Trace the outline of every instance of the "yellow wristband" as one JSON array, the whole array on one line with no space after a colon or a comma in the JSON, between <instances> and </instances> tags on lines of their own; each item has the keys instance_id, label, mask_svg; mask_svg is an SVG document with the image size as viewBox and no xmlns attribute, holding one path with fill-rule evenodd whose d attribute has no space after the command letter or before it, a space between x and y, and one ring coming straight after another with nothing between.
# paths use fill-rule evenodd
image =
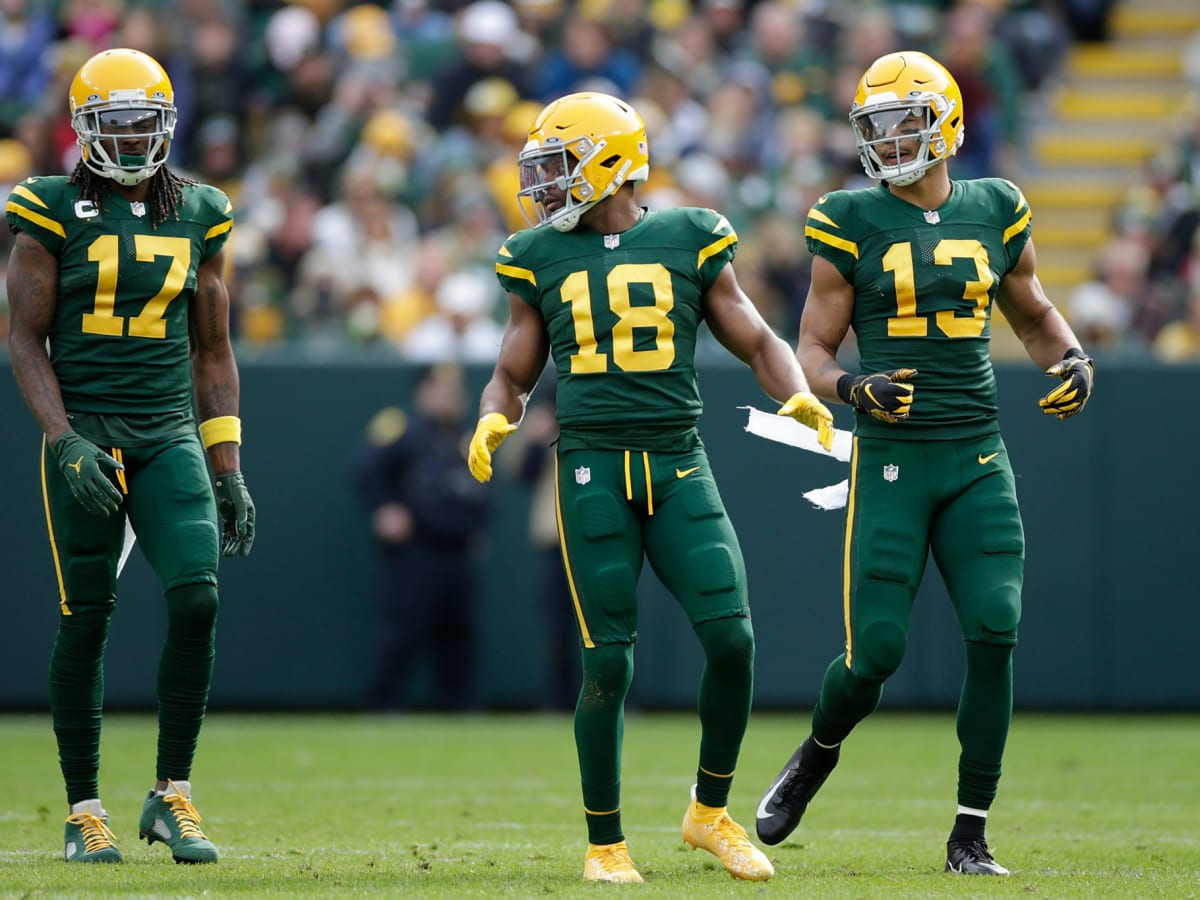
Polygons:
<instances>
[{"instance_id":1,"label":"yellow wristband","mask_svg":"<svg viewBox=\"0 0 1200 900\"><path fill-rule=\"evenodd\" d=\"M241 422L238 416L221 416L203 421L199 425L199 431L203 446L207 450L216 444L228 442L241 444Z\"/></svg>"}]
</instances>

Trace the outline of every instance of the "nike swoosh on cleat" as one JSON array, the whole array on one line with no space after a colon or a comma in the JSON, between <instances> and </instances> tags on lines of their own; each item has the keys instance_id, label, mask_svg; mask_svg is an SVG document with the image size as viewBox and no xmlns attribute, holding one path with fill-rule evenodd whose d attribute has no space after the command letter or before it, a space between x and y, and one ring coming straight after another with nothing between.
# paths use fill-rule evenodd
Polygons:
<instances>
[{"instance_id":1,"label":"nike swoosh on cleat","mask_svg":"<svg viewBox=\"0 0 1200 900\"><path fill-rule=\"evenodd\" d=\"M699 470L699 465L685 470L676 469L675 472L677 479L682 479Z\"/></svg>"},{"instance_id":2,"label":"nike swoosh on cleat","mask_svg":"<svg viewBox=\"0 0 1200 900\"><path fill-rule=\"evenodd\" d=\"M999 455L999 451L998 451L986 456L982 455L983 454L978 455L978 463L982 465L989 462Z\"/></svg>"},{"instance_id":3,"label":"nike swoosh on cleat","mask_svg":"<svg viewBox=\"0 0 1200 900\"><path fill-rule=\"evenodd\" d=\"M764 795L758 806L756 813L756 819L763 819L768 818L771 814L767 811L766 807L774 795L776 790L790 772L785 771L769 789Z\"/></svg>"}]
</instances>

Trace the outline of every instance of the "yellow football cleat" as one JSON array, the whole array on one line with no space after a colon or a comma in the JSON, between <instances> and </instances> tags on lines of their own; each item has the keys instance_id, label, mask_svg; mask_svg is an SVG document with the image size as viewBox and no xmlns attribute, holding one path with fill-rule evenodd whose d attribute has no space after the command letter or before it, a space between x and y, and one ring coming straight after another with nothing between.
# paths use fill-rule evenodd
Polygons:
<instances>
[{"instance_id":1,"label":"yellow football cleat","mask_svg":"<svg viewBox=\"0 0 1200 900\"><path fill-rule=\"evenodd\" d=\"M614 844L595 845L589 843L584 866L583 880L616 883L642 883L643 879L631 859L626 842L622 841Z\"/></svg>"},{"instance_id":2,"label":"yellow football cleat","mask_svg":"<svg viewBox=\"0 0 1200 900\"><path fill-rule=\"evenodd\" d=\"M766 881L774 875L773 866L764 853L751 843L744 828L735 822L729 815L726 808L709 807L699 803L695 798L695 786L692 790L692 800L684 817L682 827L683 840L694 849L701 848L710 852L720 860L732 877L754 881Z\"/></svg>"}]
</instances>

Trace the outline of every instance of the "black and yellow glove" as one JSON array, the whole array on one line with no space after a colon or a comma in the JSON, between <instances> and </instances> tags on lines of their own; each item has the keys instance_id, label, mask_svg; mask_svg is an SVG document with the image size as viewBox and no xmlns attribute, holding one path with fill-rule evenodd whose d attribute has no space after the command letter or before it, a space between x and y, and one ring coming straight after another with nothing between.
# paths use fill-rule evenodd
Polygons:
<instances>
[{"instance_id":1,"label":"black and yellow glove","mask_svg":"<svg viewBox=\"0 0 1200 900\"><path fill-rule=\"evenodd\" d=\"M1044 414L1054 415L1061 420L1078 414L1085 406L1093 389L1094 377L1094 363L1079 348L1072 348L1067 351L1063 360L1046 370L1047 375L1061 378L1063 382L1038 401Z\"/></svg>"},{"instance_id":2,"label":"black and yellow glove","mask_svg":"<svg viewBox=\"0 0 1200 900\"><path fill-rule=\"evenodd\" d=\"M214 486L221 531L220 540L223 556L247 556L251 549L255 534L255 506L248 492L243 475L239 472L215 475Z\"/></svg>"},{"instance_id":3,"label":"black and yellow glove","mask_svg":"<svg viewBox=\"0 0 1200 900\"><path fill-rule=\"evenodd\" d=\"M117 510L122 500L122 494L112 482L108 473L125 469L122 464L94 444L73 431L69 431L53 444L52 449L60 469L77 501L91 514L108 516Z\"/></svg>"},{"instance_id":4,"label":"black and yellow glove","mask_svg":"<svg viewBox=\"0 0 1200 900\"><path fill-rule=\"evenodd\" d=\"M849 405L882 421L894 424L908 418L914 395L914 389L909 380L918 374L914 368L901 368L894 370L866 375L852 375L848 373L840 377L837 384L837 391L840 398Z\"/></svg>"}]
</instances>

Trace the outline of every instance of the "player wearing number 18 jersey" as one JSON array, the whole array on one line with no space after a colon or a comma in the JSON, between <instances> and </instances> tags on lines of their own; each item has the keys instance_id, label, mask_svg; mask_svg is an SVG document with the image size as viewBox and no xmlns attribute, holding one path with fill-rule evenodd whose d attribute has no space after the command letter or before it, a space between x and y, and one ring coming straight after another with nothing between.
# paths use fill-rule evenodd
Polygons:
<instances>
[{"instance_id":1,"label":"player wearing number 18 jersey","mask_svg":"<svg viewBox=\"0 0 1200 900\"><path fill-rule=\"evenodd\" d=\"M757 831L763 842L775 845L791 833L838 760L841 743L880 700L884 682L898 669L904 653L911 607L931 552L953 603L966 649L966 673L956 719L960 746L956 819L947 844L946 872L1007 875L988 850L984 825L997 790L1012 708L1012 659L1021 608L1025 542L1012 469L997 423L996 386L989 351L993 303L998 306L1035 363L1063 381L1039 401L1043 410L1062 419L1080 412L1092 388L1092 368L1072 330L1046 297L1036 275L1030 210L1019 188L1001 178L951 182L946 164L964 138L962 96L950 73L926 54L904 51L876 59L861 78L850 116L865 171L881 185L864 190L832 193L814 204L806 224L807 244L814 255L811 290L802 317L798 356L817 394L851 404L857 412L843 557L845 650L827 669L812 718L812 730L761 799ZM865 374L846 373L835 355L852 326Z\"/></svg>"},{"instance_id":2,"label":"player wearing number 18 jersey","mask_svg":"<svg viewBox=\"0 0 1200 900\"><path fill-rule=\"evenodd\" d=\"M696 429L702 406L693 359L699 327L706 322L723 345L749 365L766 393L785 402L780 411L816 429L826 447L832 443L831 415L812 394L790 347L772 332L737 283L732 265L738 238L723 216L711 210L688 209L648 212L637 203L634 185L647 177L649 160L644 124L631 106L607 94L581 93L560 98L539 114L520 159L522 191L536 226L511 236L499 251L496 274L509 293L510 317L493 377L483 391L468 467L481 482L491 478L491 454L516 426L549 354L557 371L557 499L561 549L582 645L583 684L574 718L588 840L584 879L614 882L642 881L625 842L620 809L620 764L624 701L632 678L637 624L637 583L645 559L681 605L703 649L706 660L699 691L701 738L694 796L683 819L683 840L714 853L734 877L762 881L773 875L772 865L725 809L751 705L754 650L743 558Z\"/></svg>"},{"instance_id":3,"label":"player wearing number 18 jersey","mask_svg":"<svg viewBox=\"0 0 1200 900\"><path fill-rule=\"evenodd\" d=\"M168 628L158 664L159 735L155 778L138 821L142 838L166 843L177 862L215 862L220 854L200 828L188 781L213 673L219 555L247 555L254 537L254 509L240 472L239 380L229 335L229 301L222 274L232 219L229 201L219 190L179 178L165 166L177 117L170 80L157 61L134 49L99 52L81 67L70 87L70 108L82 158L73 175L28 179L15 187L6 204L6 222L16 236L6 280L12 316L9 344L16 382L44 434L41 479L61 612L50 667L51 710L69 807L63 852L68 862L121 862L100 796L98 784L104 654L128 520L164 592Z\"/></svg>"}]
</instances>

